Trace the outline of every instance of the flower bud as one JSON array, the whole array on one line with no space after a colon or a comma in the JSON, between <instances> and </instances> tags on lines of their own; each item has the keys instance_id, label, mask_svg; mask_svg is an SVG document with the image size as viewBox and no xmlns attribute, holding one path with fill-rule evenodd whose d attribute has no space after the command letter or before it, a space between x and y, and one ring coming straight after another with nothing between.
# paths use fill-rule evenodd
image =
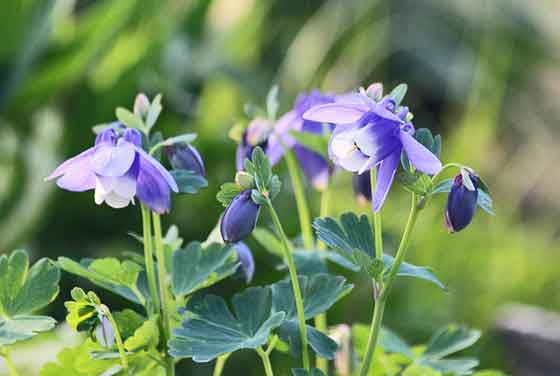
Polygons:
<instances>
[{"instance_id":1,"label":"flower bud","mask_svg":"<svg viewBox=\"0 0 560 376\"><path fill-rule=\"evenodd\" d=\"M198 151L192 146L186 143L184 143L166 147L165 151L171 165L174 169L185 170L190 170L201 176L205 176L205 169L203 161Z\"/></svg>"},{"instance_id":2,"label":"flower bud","mask_svg":"<svg viewBox=\"0 0 560 376\"><path fill-rule=\"evenodd\" d=\"M143 93L141 93L136 96L133 109L134 113L142 118L144 118L147 114L150 106L150 102L146 95Z\"/></svg>"},{"instance_id":3,"label":"flower bud","mask_svg":"<svg viewBox=\"0 0 560 376\"><path fill-rule=\"evenodd\" d=\"M95 336L98 343L102 346L108 348L112 348L115 342L115 334L111 324L107 317L104 315L101 317L100 322L97 326L95 330Z\"/></svg>"},{"instance_id":4,"label":"flower bud","mask_svg":"<svg viewBox=\"0 0 560 376\"><path fill-rule=\"evenodd\" d=\"M251 190L245 190L239 194L233 199L225 210L221 220L220 228L222 237L225 242L232 243L236 243L247 237L253 230L255 228L260 210L260 206L253 201L251 197Z\"/></svg>"},{"instance_id":5,"label":"flower bud","mask_svg":"<svg viewBox=\"0 0 560 376\"><path fill-rule=\"evenodd\" d=\"M254 186L254 179L252 175L244 171L238 171L235 176L235 183L244 189L252 189Z\"/></svg>"},{"instance_id":6,"label":"flower bud","mask_svg":"<svg viewBox=\"0 0 560 376\"><path fill-rule=\"evenodd\" d=\"M445 223L450 233L458 232L468 226L471 222L476 211L478 195L479 181L477 176L465 170L455 177L449 194L445 215Z\"/></svg>"},{"instance_id":7,"label":"flower bud","mask_svg":"<svg viewBox=\"0 0 560 376\"><path fill-rule=\"evenodd\" d=\"M361 174L354 173L352 181L354 193L360 205L367 205L368 202L371 202L372 193L371 190L371 186L370 169Z\"/></svg>"}]
</instances>

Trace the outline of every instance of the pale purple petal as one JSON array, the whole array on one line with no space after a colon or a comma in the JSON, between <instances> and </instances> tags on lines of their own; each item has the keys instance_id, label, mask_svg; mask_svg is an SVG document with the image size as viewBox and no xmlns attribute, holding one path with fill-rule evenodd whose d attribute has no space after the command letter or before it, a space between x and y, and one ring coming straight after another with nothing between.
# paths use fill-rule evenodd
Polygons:
<instances>
[{"instance_id":1,"label":"pale purple petal","mask_svg":"<svg viewBox=\"0 0 560 376\"><path fill-rule=\"evenodd\" d=\"M438 158L430 151L409 134L403 131L400 131L399 135L405 151L412 165L418 170L427 174L433 175L441 171L442 165Z\"/></svg>"},{"instance_id":2,"label":"pale purple petal","mask_svg":"<svg viewBox=\"0 0 560 376\"><path fill-rule=\"evenodd\" d=\"M140 158L140 171L142 171L142 168L149 164L155 168L158 172L160 177L164 179L164 180L174 192L178 192L178 187L176 181L166 168L158 161L143 150L142 148L136 147L135 150L139 154Z\"/></svg>"},{"instance_id":3,"label":"pale purple petal","mask_svg":"<svg viewBox=\"0 0 560 376\"><path fill-rule=\"evenodd\" d=\"M140 160L139 173L137 183L137 189L136 196L151 209L157 213L162 214L169 211L171 203L171 192L169 184L163 177L159 169L148 159L141 156Z\"/></svg>"},{"instance_id":4,"label":"pale purple petal","mask_svg":"<svg viewBox=\"0 0 560 376\"><path fill-rule=\"evenodd\" d=\"M365 104L359 104L331 103L333 104L328 104L316 106L310 109L303 114L303 118L306 120L314 121L323 123L348 124L357 122L364 114L371 109Z\"/></svg>"},{"instance_id":5,"label":"pale purple petal","mask_svg":"<svg viewBox=\"0 0 560 376\"><path fill-rule=\"evenodd\" d=\"M124 132L122 138L126 141L138 147L142 147L142 134L137 129L131 128L127 128Z\"/></svg>"},{"instance_id":6,"label":"pale purple petal","mask_svg":"<svg viewBox=\"0 0 560 376\"><path fill-rule=\"evenodd\" d=\"M383 205L391 186L400 161L401 150L400 148L394 152L382 161L378 169L376 186L372 202L373 211L378 212Z\"/></svg>"},{"instance_id":7,"label":"pale purple petal","mask_svg":"<svg viewBox=\"0 0 560 376\"><path fill-rule=\"evenodd\" d=\"M94 189L96 182L91 161L93 156L96 151L96 147L92 147L72 158L67 160L54 170L45 180L51 180L63 175L57 180L57 184L60 188L76 192L81 192Z\"/></svg>"},{"instance_id":8,"label":"pale purple petal","mask_svg":"<svg viewBox=\"0 0 560 376\"><path fill-rule=\"evenodd\" d=\"M116 145L116 144L118 137L118 133L114 127L110 126L98 134L95 141L95 145L100 145L98 144L106 143L112 145Z\"/></svg>"},{"instance_id":9,"label":"pale purple petal","mask_svg":"<svg viewBox=\"0 0 560 376\"><path fill-rule=\"evenodd\" d=\"M116 146L105 143L99 145L92 159L92 165L96 174L103 176L122 176L130 169L135 158L136 153L134 145L121 139L120 139Z\"/></svg>"},{"instance_id":10,"label":"pale purple petal","mask_svg":"<svg viewBox=\"0 0 560 376\"><path fill-rule=\"evenodd\" d=\"M400 147L401 143L398 137L399 127L389 122L382 122L368 125L355 133L354 142L356 145L364 154L373 159L376 164L385 158L395 150Z\"/></svg>"}]
</instances>

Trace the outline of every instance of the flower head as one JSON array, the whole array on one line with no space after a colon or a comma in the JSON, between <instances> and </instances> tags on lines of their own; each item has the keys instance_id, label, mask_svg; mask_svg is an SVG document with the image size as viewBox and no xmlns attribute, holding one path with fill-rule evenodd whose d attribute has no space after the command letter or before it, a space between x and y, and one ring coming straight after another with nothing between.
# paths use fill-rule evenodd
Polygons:
<instances>
[{"instance_id":1,"label":"flower head","mask_svg":"<svg viewBox=\"0 0 560 376\"><path fill-rule=\"evenodd\" d=\"M255 271L255 262L251 251L249 247L243 242L238 242L234 245L237 255L238 259L240 263L240 268L245 278L246 284L250 283L254 275Z\"/></svg>"},{"instance_id":2,"label":"flower head","mask_svg":"<svg viewBox=\"0 0 560 376\"><path fill-rule=\"evenodd\" d=\"M228 243L236 243L249 236L255 227L261 207L253 201L251 197L251 190L249 189L240 193L235 197L233 199L225 210L221 220L220 229L223 240Z\"/></svg>"},{"instance_id":3,"label":"flower head","mask_svg":"<svg viewBox=\"0 0 560 376\"><path fill-rule=\"evenodd\" d=\"M165 151L172 167L178 170L189 170L201 176L205 177L205 167L201 156L197 149L187 143L183 143L165 147Z\"/></svg>"},{"instance_id":4,"label":"flower head","mask_svg":"<svg viewBox=\"0 0 560 376\"><path fill-rule=\"evenodd\" d=\"M445 215L445 223L450 233L461 231L470 224L476 211L480 184L478 176L468 171L464 170L454 178L449 195Z\"/></svg>"},{"instance_id":5,"label":"flower head","mask_svg":"<svg viewBox=\"0 0 560 376\"><path fill-rule=\"evenodd\" d=\"M123 208L134 202L135 197L159 214L169 211L171 190L177 192L178 188L174 179L161 164L142 149L141 134L136 129L125 128L121 137L115 128L111 127L106 129L97 136L94 146L66 161L54 170L46 179L50 180L58 178L57 185L61 188L71 191L80 192L95 189L95 202L99 205L105 203L114 208Z\"/></svg>"},{"instance_id":6,"label":"flower head","mask_svg":"<svg viewBox=\"0 0 560 376\"><path fill-rule=\"evenodd\" d=\"M334 103L335 99L334 95L327 95L321 94L318 90L314 90L307 94L302 94L297 98L293 109L282 116L275 125L275 132L282 137L282 140L286 147L292 148L303 172L314 188L321 190L325 189L328 183L328 179L333 171L328 160L318 153L299 143L287 133L290 131L294 131L319 135L323 134L325 130L322 122L318 122L304 119L303 114L312 107L330 103ZM330 131L335 127L330 124Z\"/></svg>"},{"instance_id":7,"label":"flower head","mask_svg":"<svg viewBox=\"0 0 560 376\"><path fill-rule=\"evenodd\" d=\"M372 202L373 210L378 211L382 207L392 183L400 162L401 152L405 152L412 165L419 171L429 174L436 174L441 168L441 162L425 147L413 138L414 126L408 120L408 107L397 107L394 99L387 96L377 102L368 95L378 95L378 89L372 86L367 90L341 97L334 103L316 106L306 111L302 118L313 121L333 123L337 125L331 137L329 145L329 155L336 164L349 171L361 174L372 168L377 168L377 183Z\"/></svg>"}]
</instances>

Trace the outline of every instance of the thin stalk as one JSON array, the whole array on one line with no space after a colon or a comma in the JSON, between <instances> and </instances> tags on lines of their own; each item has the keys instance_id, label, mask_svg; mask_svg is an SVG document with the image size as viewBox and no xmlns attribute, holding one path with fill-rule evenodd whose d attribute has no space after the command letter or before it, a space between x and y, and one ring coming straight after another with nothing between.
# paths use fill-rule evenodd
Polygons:
<instances>
[{"instance_id":1,"label":"thin stalk","mask_svg":"<svg viewBox=\"0 0 560 376\"><path fill-rule=\"evenodd\" d=\"M173 308L169 299L168 288L168 275L167 275L162 233L161 222L159 214L152 212L155 240L156 254L159 282L161 301L161 311L164 331L163 336L166 345L171 336L171 320L169 313ZM166 354L167 370L167 376L173 376L175 373L174 359Z\"/></svg>"},{"instance_id":2,"label":"thin stalk","mask_svg":"<svg viewBox=\"0 0 560 376\"><path fill-rule=\"evenodd\" d=\"M223 355L222 355L217 358L213 373L213 376L221 376L224 368L225 364L230 356L231 354L232 353L227 353Z\"/></svg>"},{"instance_id":3,"label":"thin stalk","mask_svg":"<svg viewBox=\"0 0 560 376\"><path fill-rule=\"evenodd\" d=\"M294 191L298 213L301 231L303 238L304 247L309 250L313 248L313 239L309 209L302 182L301 175L294 156L291 150L285 148L285 158Z\"/></svg>"},{"instance_id":4,"label":"thin stalk","mask_svg":"<svg viewBox=\"0 0 560 376\"><path fill-rule=\"evenodd\" d=\"M265 371L265 375L268 376L274 376L273 371L268 352L263 350L260 346L256 350L259 356L261 357Z\"/></svg>"},{"instance_id":5,"label":"thin stalk","mask_svg":"<svg viewBox=\"0 0 560 376\"><path fill-rule=\"evenodd\" d=\"M320 217L323 218L327 216L329 212L330 196L330 192L327 186L322 193L321 198ZM327 314L325 312L316 316L314 319L315 328L323 333L327 334L328 328ZM320 369L323 373L327 374L328 370L328 360L324 359L320 357L316 357L316 368ZM324 242L318 240L317 247L320 250L325 250L326 246Z\"/></svg>"},{"instance_id":6,"label":"thin stalk","mask_svg":"<svg viewBox=\"0 0 560 376\"><path fill-rule=\"evenodd\" d=\"M305 320L303 301L297 273L293 259L289 243L284 231L282 225L270 199L268 199L267 203L272 219L281 239L285 258L288 266L295 299L302 347L302 356L303 368L310 370L310 365L308 347L307 330Z\"/></svg>"},{"instance_id":7,"label":"thin stalk","mask_svg":"<svg viewBox=\"0 0 560 376\"><path fill-rule=\"evenodd\" d=\"M366 351L360 372L360 376L367 376L368 374L378 338L380 329L382 323L385 306L387 299L397 275L398 270L405 257L409 245L410 237L418 216L419 209L416 202L416 196L413 192L410 212L395 258L388 275L385 283L376 301L366 348Z\"/></svg>"},{"instance_id":8,"label":"thin stalk","mask_svg":"<svg viewBox=\"0 0 560 376\"><path fill-rule=\"evenodd\" d=\"M149 209L143 204L141 204L141 208L143 228L143 234L144 252L146 269L146 273L150 295L152 303L148 311L151 317L158 313L160 309L160 305L157 287L153 254L153 245L150 215Z\"/></svg>"},{"instance_id":9,"label":"thin stalk","mask_svg":"<svg viewBox=\"0 0 560 376\"><path fill-rule=\"evenodd\" d=\"M116 322L115 321L110 311L108 310L107 309L106 315L113 329L115 337L115 340L121 361L121 364L124 370L128 368L128 362L121 335Z\"/></svg>"},{"instance_id":10,"label":"thin stalk","mask_svg":"<svg viewBox=\"0 0 560 376\"><path fill-rule=\"evenodd\" d=\"M382 259L383 255L383 250L382 227L382 222L381 211L373 212L373 224L375 244L375 254L377 259ZM376 182L376 168L371 168L370 173L371 193L372 201L373 199L375 190Z\"/></svg>"},{"instance_id":11,"label":"thin stalk","mask_svg":"<svg viewBox=\"0 0 560 376\"><path fill-rule=\"evenodd\" d=\"M9 371L10 376L19 376L16 368L10 356L9 355L7 350L3 349L1 351L0 349L0 354L4 359L7 367Z\"/></svg>"}]
</instances>

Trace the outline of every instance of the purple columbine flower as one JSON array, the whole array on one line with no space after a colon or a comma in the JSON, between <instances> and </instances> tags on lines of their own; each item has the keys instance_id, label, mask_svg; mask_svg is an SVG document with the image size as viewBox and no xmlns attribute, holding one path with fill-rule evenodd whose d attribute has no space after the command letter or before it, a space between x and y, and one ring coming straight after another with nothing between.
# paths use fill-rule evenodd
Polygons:
<instances>
[{"instance_id":1,"label":"purple columbine flower","mask_svg":"<svg viewBox=\"0 0 560 376\"><path fill-rule=\"evenodd\" d=\"M436 174L441 168L441 162L430 151L413 138L414 126L406 120L409 108L403 107L397 109L394 99L386 97L379 101L375 101L368 96L369 90L345 96L334 103L321 105L313 107L303 115L304 119L320 122L333 123L337 125L331 137L329 145L329 155L334 162L349 171L362 173L374 167L378 168L377 181L372 203L373 211L379 211L385 200L400 162L401 153L403 149L412 165L418 170L428 174Z\"/></svg>"},{"instance_id":2,"label":"purple columbine flower","mask_svg":"<svg viewBox=\"0 0 560 376\"><path fill-rule=\"evenodd\" d=\"M242 240L251 234L256 225L260 210L260 206L253 201L251 197L251 190L245 190L239 194L233 199L225 210L221 220L220 229L223 240L228 243L236 243Z\"/></svg>"},{"instance_id":3,"label":"purple columbine flower","mask_svg":"<svg viewBox=\"0 0 560 376\"><path fill-rule=\"evenodd\" d=\"M200 153L192 146L186 143L179 144L165 147L165 151L171 165L174 169L183 170L188 170L192 171L196 174L205 177L205 167Z\"/></svg>"},{"instance_id":4,"label":"purple columbine flower","mask_svg":"<svg viewBox=\"0 0 560 376\"><path fill-rule=\"evenodd\" d=\"M58 178L57 183L59 187L70 191L79 192L95 189L95 202L99 205L104 202L114 208L122 208L128 206L136 197L154 211L161 214L170 211L171 191L177 192L178 188L174 179L170 174L161 164L142 149L141 136L140 132L131 128L125 129L121 138L114 128L107 128L97 136L94 146L66 161L53 171L45 180Z\"/></svg>"},{"instance_id":5,"label":"purple columbine flower","mask_svg":"<svg viewBox=\"0 0 560 376\"><path fill-rule=\"evenodd\" d=\"M357 199L360 204L370 202L372 197L371 182L370 169L360 174L354 172L352 179L353 190L355 195Z\"/></svg>"},{"instance_id":6,"label":"purple columbine flower","mask_svg":"<svg viewBox=\"0 0 560 376\"><path fill-rule=\"evenodd\" d=\"M318 90L314 90L307 94L302 94L297 98L293 109L282 116L276 124L274 130L276 134L280 135L285 146L292 149L301 167L303 172L314 188L318 190L323 190L327 187L329 178L333 170L328 161L319 154L300 144L292 137L287 133L291 130L302 132L306 132L319 135L323 134L325 130L322 122L318 122L304 119L303 114L312 107L335 102L335 96L331 95L323 95ZM332 131L334 127L331 123L330 130Z\"/></svg>"},{"instance_id":7,"label":"purple columbine flower","mask_svg":"<svg viewBox=\"0 0 560 376\"><path fill-rule=\"evenodd\" d=\"M251 282L255 272L255 264L253 256L251 251L249 247L243 242L238 242L234 245L237 255L238 259L240 263L240 268L245 278L246 283L248 284Z\"/></svg>"},{"instance_id":8,"label":"purple columbine flower","mask_svg":"<svg viewBox=\"0 0 560 376\"><path fill-rule=\"evenodd\" d=\"M462 230L470 224L476 211L478 197L479 183L479 178L471 172L465 170L454 178L450 192L448 196L448 200L445 215L445 224L451 234Z\"/></svg>"}]
</instances>

